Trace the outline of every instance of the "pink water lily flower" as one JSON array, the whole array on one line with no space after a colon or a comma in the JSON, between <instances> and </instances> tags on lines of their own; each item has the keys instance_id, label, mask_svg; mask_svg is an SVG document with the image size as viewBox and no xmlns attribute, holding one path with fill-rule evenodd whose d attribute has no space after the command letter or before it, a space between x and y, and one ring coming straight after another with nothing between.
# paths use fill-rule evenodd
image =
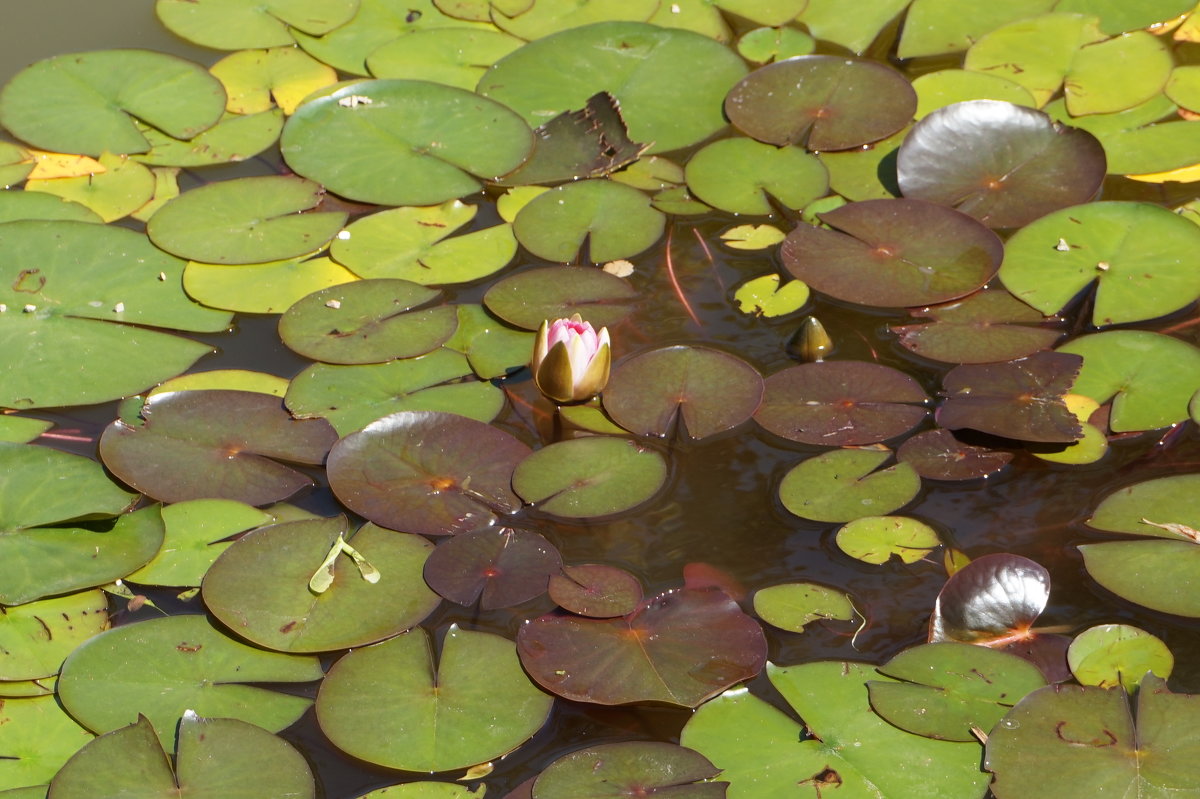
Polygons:
<instances>
[{"instance_id":1,"label":"pink water lily flower","mask_svg":"<svg viewBox=\"0 0 1200 799\"><path fill-rule=\"evenodd\" d=\"M568 318L544 321L538 331L531 366L536 384L541 392L553 401L561 403L583 401L595 396L608 381L611 361L610 341L607 328L603 328L597 333L590 323L583 321L578 313Z\"/></svg>"}]
</instances>

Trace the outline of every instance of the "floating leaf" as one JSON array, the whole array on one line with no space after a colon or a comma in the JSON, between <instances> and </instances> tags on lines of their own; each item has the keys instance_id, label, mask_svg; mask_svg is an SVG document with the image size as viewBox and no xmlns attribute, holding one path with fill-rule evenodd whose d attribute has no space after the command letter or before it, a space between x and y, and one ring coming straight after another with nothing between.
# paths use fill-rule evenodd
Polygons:
<instances>
[{"instance_id":1,"label":"floating leaf","mask_svg":"<svg viewBox=\"0 0 1200 799\"><path fill-rule=\"evenodd\" d=\"M1070 114L1077 117L1089 114L1117 112L1145 102L1161 92L1175 64L1170 51L1161 38L1145 31L1134 31L1111 39L1085 45L1074 56L1063 86L1066 104Z\"/></svg>"},{"instance_id":2,"label":"floating leaf","mask_svg":"<svg viewBox=\"0 0 1200 799\"><path fill-rule=\"evenodd\" d=\"M908 0L862 0L856 6L854 14L847 14L840 0L809 0L804 9L797 17L797 21L802 22L815 38L840 45L858 54L865 52L879 34L907 5Z\"/></svg>"},{"instance_id":3,"label":"floating leaf","mask_svg":"<svg viewBox=\"0 0 1200 799\"><path fill-rule=\"evenodd\" d=\"M9 414L0 414L0 441L16 443L27 443L36 439L55 425L53 421L30 418Z\"/></svg>"},{"instance_id":4,"label":"floating leaf","mask_svg":"<svg viewBox=\"0 0 1200 799\"><path fill-rule=\"evenodd\" d=\"M536 779L533 789L539 799L579 799L595 797L665 794L680 799L716 799L725 797L727 783L710 781L721 773L706 758L694 751L666 742L639 741L596 745L569 753L552 762Z\"/></svg>"},{"instance_id":5,"label":"floating leaf","mask_svg":"<svg viewBox=\"0 0 1200 799\"><path fill-rule=\"evenodd\" d=\"M627 439L604 437L586 437L578 439L557 442L533 453L518 465L512 477L513 490L544 513L567 518L585 518L603 516L628 510L644 503L658 493L668 477L667 465L661 454Z\"/></svg>"},{"instance_id":6,"label":"floating leaf","mask_svg":"<svg viewBox=\"0 0 1200 799\"><path fill-rule=\"evenodd\" d=\"M748 281L738 288L734 295L735 301L742 312L770 318L794 312L805 305L809 298L810 293L808 287L802 281L792 280L781 286L781 277L776 274L769 274Z\"/></svg>"},{"instance_id":7,"label":"floating leaf","mask_svg":"<svg viewBox=\"0 0 1200 799\"><path fill-rule=\"evenodd\" d=\"M147 398L174 391L223 389L247 391L253 391L278 397L284 397L288 387L288 380L274 375L246 370L230 369L219 369L202 372L187 373L163 382L146 394Z\"/></svg>"},{"instance_id":8,"label":"floating leaf","mask_svg":"<svg viewBox=\"0 0 1200 799\"><path fill-rule=\"evenodd\" d=\"M1047 442L1071 442L1083 435L1079 421L1067 407L1064 400L1079 372L1082 360L1061 351L1035 353L1027 357L1001 363L957 366L943 377L943 388L946 400L936 413L938 424L951 429L970 428L997 435L1026 441Z\"/></svg>"},{"instance_id":9,"label":"floating leaf","mask_svg":"<svg viewBox=\"0 0 1200 799\"><path fill-rule=\"evenodd\" d=\"M50 194L79 204L90 209L106 223L131 215L152 198L155 185L154 175L145 166L124 156L115 156L105 153L99 157L106 170L94 175L57 178L45 180L31 179L26 181L25 190Z\"/></svg>"},{"instance_id":10,"label":"floating leaf","mask_svg":"<svg viewBox=\"0 0 1200 799\"><path fill-rule=\"evenodd\" d=\"M232 163L250 159L273 146L279 137L284 123L283 113L276 108L249 115L224 114L216 124L192 138L184 140L172 138L153 128L139 128L151 146L149 152L133 156L134 160L148 165L159 166L190 167Z\"/></svg>"},{"instance_id":11,"label":"floating leaf","mask_svg":"<svg viewBox=\"0 0 1200 799\"><path fill-rule=\"evenodd\" d=\"M735 356L709 348L676 346L644 352L619 364L603 394L604 410L621 426L637 434L667 436L681 421L691 439L702 439L732 428L746 421L758 407L763 394L762 380L755 369Z\"/></svg>"},{"instance_id":12,"label":"floating leaf","mask_svg":"<svg viewBox=\"0 0 1200 799\"><path fill-rule=\"evenodd\" d=\"M1178 107L1164 95L1157 95L1141 105L1120 112L1073 118L1068 116L1064 102L1058 99L1046 106L1047 113L1063 122L1088 130L1100 140L1106 152L1109 174L1136 175L1166 172L1198 163L1197 149L1200 144L1200 128L1178 118Z\"/></svg>"},{"instance_id":13,"label":"floating leaf","mask_svg":"<svg viewBox=\"0 0 1200 799\"><path fill-rule=\"evenodd\" d=\"M737 52L747 60L755 64L760 64L788 59L792 57L811 54L817 45L812 36L790 27L759 27L744 34L737 40Z\"/></svg>"},{"instance_id":14,"label":"floating leaf","mask_svg":"<svg viewBox=\"0 0 1200 799\"><path fill-rule=\"evenodd\" d=\"M911 564L923 559L942 543L935 529L916 519L894 516L870 516L853 520L839 529L836 536L836 542L839 548L848 555L864 562L878 564L887 563L894 555L905 563Z\"/></svg>"},{"instance_id":15,"label":"floating leaf","mask_svg":"<svg viewBox=\"0 0 1200 799\"><path fill-rule=\"evenodd\" d=\"M506 754L535 733L546 722L553 699L536 688L523 673L511 642L492 634L461 629L451 624L444 640L440 660L435 669L428 635L421 628L382 643L354 651L338 660L322 684L317 703L317 716L323 732L335 746L357 758L391 768L415 771L443 771L467 767Z\"/></svg>"},{"instance_id":16,"label":"floating leaf","mask_svg":"<svg viewBox=\"0 0 1200 799\"><path fill-rule=\"evenodd\" d=\"M374 77L431 81L471 91L492 64L524 44L523 40L496 30L465 27L445 27L411 31L372 51L367 59L367 66Z\"/></svg>"},{"instance_id":17,"label":"floating leaf","mask_svg":"<svg viewBox=\"0 0 1200 799\"><path fill-rule=\"evenodd\" d=\"M780 498L786 509L802 518L824 522L848 522L862 517L887 514L899 509L915 498L920 486L920 479L914 469L906 463L898 463L886 469L876 471L891 455L889 451L844 449L809 458L785 473L779 488Z\"/></svg>"},{"instance_id":18,"label":"floating leaf","mask_svg":"<svg viewBox=\"0 0 1200 799\"><path fill-rule=\"evenodd\" d=\"M0 709L0 780L0 797L7 799L22 799L10 789L33 784L47 783L71 756L95 736L74 721L58 704L53 696L16 699L6 699ZM47 790L43 787L36 799L45 799Z\"/></svg>"},{"instance_id":19,"label":"floating leaf","mask_svg":"<svg viewBox=\"0 0 1200 799\"><path fill-rule=\"evenodd\" d=\"M907 126L888 137L863 147L845 151L817 153L829 172L831 189L846 200L855 201L899 198L901 193L896 179L896 159L898 150L911 127ZM822 205L802 218L811 224L818 223L815 215L832 209ZM833 208L845 204L834 200Z\"/></svg>"},{"instance_id":20,"label":"floating leaf","mask_svg":"<svg viewBox=\"0 0 1200 799\"><path fill-rule=\"evenodd\" d=\"M274 521L272 514L240 502L222 499L199 499L172 504L161 509L165 532L161 548L151 561L124 578L131 582L151 585L184 586L198 587L205 574L219 555L232 544L232 536Z\"/></svg>"},{"instance_id":21,"label":"floating leaf","mask_svg":"<svg viewBox=\"0 0 1200 799\"><path fill-rule=\"evenodd\" d=\"M920 433L906 440L897 450L897 460L911 465L922 478L945 480L968 480L986 477L1001 471L1013 458L1013 453L966 444L956 439L953 433L943 428Z\"/></svg>"},{"instance_id":22,"label":"floating leaf","mask_svg":"<svg viewBox=\"0 0 1200 799\"><path fill-rule=\"evenodd\" d=\"M787 583L760 589L754 595L754 612L767 623L779 628L793 632L802 632L807 625L814 621L830 619L852 622L859 614L849 595L841 591L814 583Z\"/></svg>"},{"instance_id":23,"label":"floating leaf","mask_svg":"<svg viewBox=\"0 0 1200 799\"><path fill-rule=\"evenodd\" d=\"M1011 22L1050 11L1059 0L1010 0L1004 3L972 2L967 13L962 13L964 7L959 0L914 0L909 7L899 45L898 56L903 59L963 51L988 32Z\"/></svg>"},{"instance_id":24,"label":"floating leaf","mask_svg":"<svg viewBox=\"0 0 1200 799\"><path fill-rule=\"evenodd\" d=\"M308 294L333 286L351 282L359 278L327 257L304 260L300 258L265 263L230 266L189 262L185 268L183 278L184 287L190 296L209 306L244 313L275 314L282 313Z\"/></svg>"},{"instance_id":25,"label":"floating leaf","mask_svg":"<svg viewBox=\"0 0 1200 799\"><path fill-rule=\"evenodd\" d=\"M0 223L21 220L63 220L102 223L103 219L94 211L82 204L46 193L9 190L0 191Z\"/></svg>"},{"instance_id":26,"label":"floating leaf","mask_svg":"<svg viewBox=\"0 0 1200 799\"><path fill-rule=\"evenodd\" d=\"M964 69L1002 76L1026 87L1033 95L1039 108L1062 86L1077 52L1082 46L1105 39L1098 29L1096 17L1070 13L1049 13L1015 21L992 30L973 42L966 55Z\"/></svg>"},{"instance_id":27,"label":"floating leaf","mask_svg":"<svg viewBox=\"0 0 1200 799\"><path fill-rule=\"evenodd\" d=\"M454 536L433 550L424 567L425 582L443 597L464 606L474 605L477 600L482 610L509 607L520 604L545 593L550 577L558 573L562 565L558 550L542 536L532 531L501 528L470 532Z\"/></svg>"},{"instance_id":28,"label":"floating leaf","mask_svg":"<svg viewBox=\"0 0 1200 799\"><path fill-rule=\"evenodd\" d=\"M1161 639L1136 627L1123 624L1106 624L1089 628L1075 637L1067 653L1068 663L1076 679L1083 685L1093 685L1107 689L1121 687L1131 696L1136 690L1148 671L1165 680L1170 676L1174 663L1173 655Z\"/></svg>"},{"instance_id":29,"label":"floating leaf","mask_svg":"<svg viewBox=\"0 0 1200 799\"><path fill-rule=\"evenodd\" d=\"M767 249L781 242L787 235L773 225L738 225L721 233L721 239L728 246L735 249L752 250L762 250ZM779 281L779 275L768 275L754 279L764 284L773 280L777 288ZM787 302L791 303L795 295L799 294L800 283L788 292L789 296ZM797 303L792 310L801 306L807 298L806 293L804 299Z\"/></svg>"},{"instance_id":30,"label":"floating leaf","mask_svg":"<svg viewBox=\"0 0 1200 799\"><path fill-rule=\"evenodd\" d=\"M100 589L56 596L5 608L0 620L0 678L7 681L43 679L57 674L65 657L79 645L108 628L107 598ZM0 714L5 709L0 704Z\"/></svg>"},{"instance_id":31,"label":"floating leaf","mask_svg":"<svg viewBox=\"0 0 1200 799\"><path fill-rule=\"evenodd\" d=\"M489 379L504 376L527 365L534 345L534 335L525 331L516 330L499 321L479 304L459 304L457 308L459 324L454 336L444 344L446 348L465 354L473 370L480 378Z\"/></svg>"},{"instance_id":32,"label":"floating leaf","mask_svg":"<svg viewBox=\"0 0 1200 799\"><path fill-rule=\"evenodd\" d=\"M721 591L683 589L670 591L642 602L631 614L613 619L585 619L573 616L551 614L531 620L520 628L517 641L523 667L547 690L568 699L605 704L657 701L693 708L733 684L758 674L766 659L766 643L761 628Z\"/></svg>"},{"instance_id":33,"label":"floating leaf","mask_svg":"<svg viewBox=\"0 0 1200 799\"><path fill-rule=\"evenodd\" d=\"M551 599L566 610L578 615L596 618L610 618L626 615L635 611L642 599L643 593L640 581L633 575L618 567L601 564L581 564L562 567L560 574L552 574L549 579L548 590Z\"/></svg>"},{"instance_id":34,"label":"floating leaf","mask_svg":"<svg viewBox=\"0 0 1200 799\"><path fill-rule=\"evenodd\" d=\"M743 138L732 138L714 142L704 147L689 159L686 169L686 180L691 193L711 206L736 214L766 215L774 211L768 197L774 198L788 208L799 209L828 192L828 173L819 159L796 146L777 147Z\"/></svg>"},{"instance_id":35,"label":"floating leaf","mask_svg":"<svg viewBox=\"0 0 1200 799\"><path fill-rule=\"evenodd\" d=\"M339 27L353 17L358 7L358 0L270 0L250 7L236 0L156 0L155 12L161 22L174 33L196 44L222 50L234 50L289 45L295 43L289 27L294 27L308 34L319 35Z\"/></svg>"},{"instance_id":36,"label":"floating leaf","mask_svg":"<svg viewBox=\"0 0 1200 799\"><path fill-rule=\"evenodd\" d=\"M575 260L586 243L587 259L595 263L633 256L653 245L662 235L665 219L662 213L652 207L648 196L634 188L607 180L587 180L559 186L536 197L520 210L512 227L519 242L535 255L546 260L566 262Z\"/></svg>"},{"instance_id":37,"label":"floating leaf","mask_svg":"<svg viewBox=\"0 0 1200 799\"><path fill-rule=\"evenodd\" d=\"M525 330L537 330L544 320L570 317L575 312L598 328L615 325L631 313L637 303L638 293L629 282L598 269L582 267L547 267L522 271L502 279L491 286L484 297L484 306L505 321Z\"/></svg>"},{"instance_id":38,"label":"floating leaf","mask_svg":"<svg viewBox=\"0 0 1200 799\"><path fill-rule=\"evenodd\" d=\"M256 392L213 390L176 392L148 399L140 410L140 422L113 421L101 436L100 453L105 465L127 483L156 498L170 502L209 497L238 500L251 505L264 505L284 499L312 483L312 479L282 463L321 464L337 436L325 420L294 420L278 398Z\"/></svg>"},{"instance_id":39,"label":"floating leaf","mask_svg":"<svg viewBox=\"0 0 1200 799\"><path fill-rule=\"evenodd\" d=\"M977 100L994 100L1032 108L1036 105L1032 94L1021 85L1001 76L959 69L945 69L926 73L914 79L912 85L918 96L918 103L915 116L918 121L937 110L961 102ZM960 19L964 15L948 15L948 18ZM1032 0L1043 4L1047 0Z\"/></svg>"},{"instance_id":40,"label":"floating leaf","mask_svg":"<svg viewBox=\"0 0 1200 799\"><path fill-rule=\"evenodd\" d=\"M951 576L939 593L930 623L929 641L933 642L948 641L1000 646L1011 641L1031 637L1030 630L1048 602L1050 587L1049 572L1041 565L1025 557L1008 554L992 554L977 558Z\"/></svg>"},{"instance_id":41,"label":"floating leaf","mask_svg":"<svg viewBox=\"0 0 1200 799\"><path fill-rule=\"evenodd\" d=\"M931 359L953 363L985 363L1017 359L1050 347L1062 335L1058 329L1032 326L1045 321L1045 317L1007 292L993 289L980 292L948 304L923 308L911 311L916 316L931 318L933 322L892 327L891 331L898 335L900 344L910 351Z\"/></svg>"},{"instance_id":42,"label":"floating leaf","mask_svg":"<svg viewBox=\"0 0 1200 799\"><path fill-rule=\"evenodd\" d=\"M261 113L277 106L286 114L291 114L306 95L337 82L337 72L294 47L283 46L270 49L243 49L220 60L209 69L222 82L228 95L226 108L229 112L240 115ZM356 2L356 0L335 0L335 2ZM160 0L160 4L172 0Z\"/></svg>"}]
</instances>

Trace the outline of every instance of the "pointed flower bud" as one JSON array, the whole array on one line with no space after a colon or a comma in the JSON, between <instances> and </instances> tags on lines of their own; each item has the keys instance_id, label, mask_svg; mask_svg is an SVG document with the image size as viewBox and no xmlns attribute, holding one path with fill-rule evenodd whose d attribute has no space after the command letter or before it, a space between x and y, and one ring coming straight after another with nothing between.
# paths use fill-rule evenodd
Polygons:
<instances>
[{"instance_id":1,"label":"pointed flower bud","mask_svg":"<svg viewBox=\"0 0 1200 799\"><path fill-rule=\"evenodd\" d=\"M589 399L598 393L608 381L611 361L610 341L607 328L603 328L597 333L589 322L584 322L578 313L569 318L543 322L537 334L531 367L536 385L545 396L558 403L575 402Z\"/></svg>"}]
</instances>

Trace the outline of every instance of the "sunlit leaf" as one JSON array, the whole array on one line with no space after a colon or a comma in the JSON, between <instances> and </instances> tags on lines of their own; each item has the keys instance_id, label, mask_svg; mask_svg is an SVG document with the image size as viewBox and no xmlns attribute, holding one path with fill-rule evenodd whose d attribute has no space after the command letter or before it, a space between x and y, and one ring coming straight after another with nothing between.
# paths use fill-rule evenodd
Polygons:
<instances>
[{"instance_id":1,"label":"sunlit leaf","mask_svg":"<svg viewBox=\"0 0 1200 799\"><path fill-rule=\"evenodd\" d=\"M842 449L809 458L791 469L784 475L779 488L780 499L787 510L802 518L824 522L848 522L862 517L888 514L901 508L915 497L920 487L920 478L910 465L902 462L878 471L891 454L887 450Z\"/></svg>"},{"instance_id":2,"label":"sunlit leaf","mask_svg":"<svg viewBox=\"0 0 1200 799\"><path fill-rule=\"evenodd\" d=\"M545 593L551 576L558 574L562 565L558 550L538 533L527 530L500 528L463 533L452 537L434 549L424 567L424 580L440 595L461 605L469 606L478 601L481 609L488 610L518 605Z\"/></svg>"}]
</instances>

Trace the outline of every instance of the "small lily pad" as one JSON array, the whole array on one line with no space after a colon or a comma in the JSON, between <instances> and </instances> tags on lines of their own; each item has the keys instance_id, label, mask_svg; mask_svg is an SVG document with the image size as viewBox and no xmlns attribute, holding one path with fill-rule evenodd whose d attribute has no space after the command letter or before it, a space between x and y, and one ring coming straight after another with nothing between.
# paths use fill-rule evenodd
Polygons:
<instances>
[{"instance_id":1,"label":"small lily pad","mask_svg":"<svg viewBox=\"0 0 1200 799\"><path fill-rule=\"evenodd\" d=\"M234 266L205 264L193 261L188 263L183 274L184 287L190 296L208 306L244 313L281 314L308 294L359 279L353 273L328 258L298 259Z\"/></svg>"},{"instance_id":2,"label":"small lily pad","mask_svg":"<svg viewBox=\"0 0 1200 799\"><path fill-rule=\"evenodd\" d=\"M512 227L519 242L535 255L546 260L564 262L574 261L586 244L588 261L600 263L636 255L654 244L661 237L665 222L664 214L652 207L649 196L634 188L607 180L586 180L560 186L537 196L521 209Z\"/></svg>"},{"instance_id":3,"label":"small lily pad","mask_svg":"<svg viewBox=\"0 0 1200 799\"><path fill-rule=\"evenodd\" d=\"M130 157L139 162L151 166L191 167L230 163L249 159L273 146L280 135L284 120L282 111L277 108L247 115L225 113L216 124L190 139L178 139L168 136L154 128L138 127L150 145L150 151Z\"/></svg>"},{"instance_id":4,"label":"small lily pad","mask_svg":"<svg viewBox=\"0 0 1200 799\"><path fill-rule=\"evenodd\" d=\"M5 608L0 620L0 679L10 681L43 679L57 674L65 658L78 646L109 627L108 599L102 590L90 590L56 596Z\"/></svg>"},{"instance_id":5,"label":"small lily pad","mask_svg":"<svg viewBox=\"0 0 1200 799\"><path fill-rule=\"evenodd\" d=\"M937 429L920 433L906 440L897 450L897 460L911 464L922 478L945 480L970 480L986 477L999 472L1013 459L1013 453L967 444L957 439L950 430Z\"/></svg>"},{"instance_id":6,"label":"small lily pad","mask_svg":"<svg viewBox=\"0 0 1200 799\"><path fill-rule=\"evenodd\" d=\"M551 574L547 588L551 599L566 610L578 615L596 618L611 618L628 614L635 610L643 598L643 589L637 577L618 567L602 564L563 565L560 574Z\"/></svg>"},{"instance_id":7,"label":"small lily pad","mask_svg":"<svg viewBox=\"0 0 1200 799\"><path fill-rule=\"evenodd\" d=\"M520 39L497 30L465 27L438 27L412 31L372 51L366 60L367 67L375 78L387 78L431 81L472 91L491 65L525 43Z\"/></svg>"},{"instance_id":8,"label":"small lily pad","mask_svg":"<svg viewBox=\"0 0 1200 799\"><path fill-rule=\"evenodd\" d=\"M569 317L577 312L597 329L614 325L630 314L638 304L638 292L629 282L598 269L582 267L547 267L522 271L502 279L491 286L484 297L484 305L501 319L525 330L537 330L543 321Z\"/></svg>"},{"instance_id":9,"label":"small lily pad","mask_svg":"<svg viewBox=\"0 0 1200 799\"><path fill-rule=\"evenodd\" d=\"M1067 654L1068 662L1075 677L1081 684L1109 688L1123 687L1131 696L1137 689L1148 671L1165 680L1170 676L1174 663L1174 656L1161 639L1139 628L1123 624L1106 624L1089 628L1074 638Z\"/></svg>"},{"instance_id":10,"label":"small lily pad","mask_svg":"<svg viewBox=\"0 0 1200 799\"><path fill-rule=\"evenodd\" d=\"M952 575L938 594L930 624L929 641L952 641L993 646L1030 636L1032 626L1047 604L1050 592L1050 573L1041 565L1025 557L1000 552L977 558Z\"/></svg>"},{"instance_id":11,"label":"small lily pad","mask_svg":"<svg viewBox=\"0 0 1200 799\"><path fill-rule=\"evenodd\" d=\"M870 516L853 520L839 529L836 536L836 542L839 548L848 555L866 563L881 564L886 563L894 556L904 563L910 564L926 558L934 549L942 543L936 530L927 524L916 519L897 516Z\"/></svg>"},{"instance_id":12,"label":"small lily pad","mask_svg":"<svg viewBox=\"0 0 1200 799\"><path fill-rule=\"evenodd\" d=\"M753 601L755 613L766 622L781 629L799 633L809 624L815 621L829 619L844 621L851 621L860 615L849 595L842 591L814 583L786 583L761 589L755 593Z\"/></svg>"},{"instance_id":13,"label":"small lily pad","mask_svg":"<svg viewBox=\"0 0 1200 799\"><path fill-rule=\"evenodd\" d=\"M780 484L779 494L784 507L792 513L803 518L823 522L847 522L864 517L887 514L899 509L914 499L920 487L920 478L910 465L902 462L876 472L891 455L889 451L844 449L809 458L787 472Z\"/></svg>"},{"instance_id":14,"label":"small lily pad","mask_svg":"<svg viewBox=\"0 0 1200 799\"><path fill-rule=\"evenodd\" d=\"M155 11L160 21L174 33L197 44L222 50L235 50L290 45L294 43L291 26L311 35L320 35L343 25L353 17L358 8L358 0L270 0L250 7L236 0L156 0Z\"/></svg>"},{"instance_id":15,"label":"small lily pad","mask_svg":"<svg viewBox=\"0 0 1200 799\"><path fill-rule=\"evenodd\" d=\"M914 316L931 318L931 322L892 327L891 331L898 335L900 344L907 349L924 357L951 363L985 363L1017 359L1051 347L1063 333L1059 330L1038 324L1048 321L1042 314L1005 291L993 289L974 294L955 302L912 310Z\"/></svg>"},{"instance_id":16,"label":"small lily pad","mask_svg":"<svg viewBox=\"0 0 1200 799\"><path fill-rule=\"evenodd\" d=\"M291 114L306 95L337 82L337 71L294 47L282 46L269 49L242 49L220 60L210 68L210 72L221 80L228 95L226 109L233 114L244 115L262 113L277 106L286 114ZM357 2L357 0L332 0L336 2Z\"/></svg>"},{"instance_id":17,"label":"small lily pad","mask_svg":"<svg viewBox=\"0 0 1200 799\"><path fill-rule=\"evenodd\" d=\"M551 576L558 574L562 565L558 550L538 533L527 530L501 528L475 531L453 536L433 550L424 567L424 577L427 584L443 597L464 606L474 605L478 600L481 610L512 607L544 594Z\"/></svg>"},{"instance_id":18,"label":"small lily pad","mask_svg":"<svg viewBox=\"0 0 1200 799\"><path fill-rule=\"evenodd\" d=\"M668 742L632 741L595 745L569 753L552 762L536 779L533 786L534 796L538 799L580 799L596 797L664 794L681 799L718 799L725 796L727 783L711 781L721 773L711 762L695 751Z\"/></svg>"},{"instance_id":19,"label":"small lily pad","mask_svg":"<svg viewBox=\"0 0 1200 799\"><path fill-rule=\"evenodd\" d=\"M819 159L796 146L776 147L744 138L733 138L714 142L704 147L689 159L686 169L686 180L691 193L711 206L736 214L765 215L774 212L767 194L788 208L799 209L828 192L828 172Z\"/></svg>"},{"instance_id":20,"label":"small lily pad","mask_svg":"<svg viewBox=\"0 0 1200 799\"><path fill-rule=\"evenodd\" d=\"M644 503L656 495L666 481L668 474L667 464L661 454L627 439L611 437L585 437L579 439L557 442L535 452L520 463L513 474L512 483L516 493L545 513L566 518L585 518L603 516L628 510Z\"/></svg>"},{"instance_id":21,"label":"small lily pad","mask_svg":"<svg viewBox=\"0 0 1200 799\"><path fill-rule=\"evenodd\" d=\"M795 312L806 304L810 295L809 287L801 281L792 280L782 284L782 278L776 274L769 274L750 280L743 284L735 291L734 298L741 312L770 318Z\"/></svg>"},{"instance_id":22,"label":"small lily pad","mask_svg":"<svg viewBox=\"0 0 1200 799\"><path fill-rule=\"evenodd\" d=\"M0 796L4 799L46 799L46 787L31 790L27 797L14 790L24 786L48 783L68 759L83 746L93 739L93 734L78 724L62 709L53 695L18 699L6 699L0 709L0 751L3 755L0 765Z\"/></svg>"},{"instance_id":23,"label":"small lily pad","mask_svg":"<svg viewBox=\"0 0 1200 799\"><path fill-rule=\"evenodd\" d=\"M223 499L200 499L175 503L160 509L165 529L162 547L150 562L125 577L130 582L153 585L198 587L205 574L219 555L230 546L234 535L274 521L273 514L236 501Z\"/></svg>"},{"instance_id":24,"label":"small lily pad","mask_svg":"<svg viewBox=\"0 0 1200 799\"><path fill-rule=\"evenodd\" d=\"M75 177L67 177L42 180L32 178L26 181L25 191L47 193L84 206L96 213L105 222L111 222L130 215L147 203L154 193L155 179L149 169L141 164L124 156L116 156L106 153L100 156L100 163L107 168L98 174Z\"/></svg>"}]
</instances>

